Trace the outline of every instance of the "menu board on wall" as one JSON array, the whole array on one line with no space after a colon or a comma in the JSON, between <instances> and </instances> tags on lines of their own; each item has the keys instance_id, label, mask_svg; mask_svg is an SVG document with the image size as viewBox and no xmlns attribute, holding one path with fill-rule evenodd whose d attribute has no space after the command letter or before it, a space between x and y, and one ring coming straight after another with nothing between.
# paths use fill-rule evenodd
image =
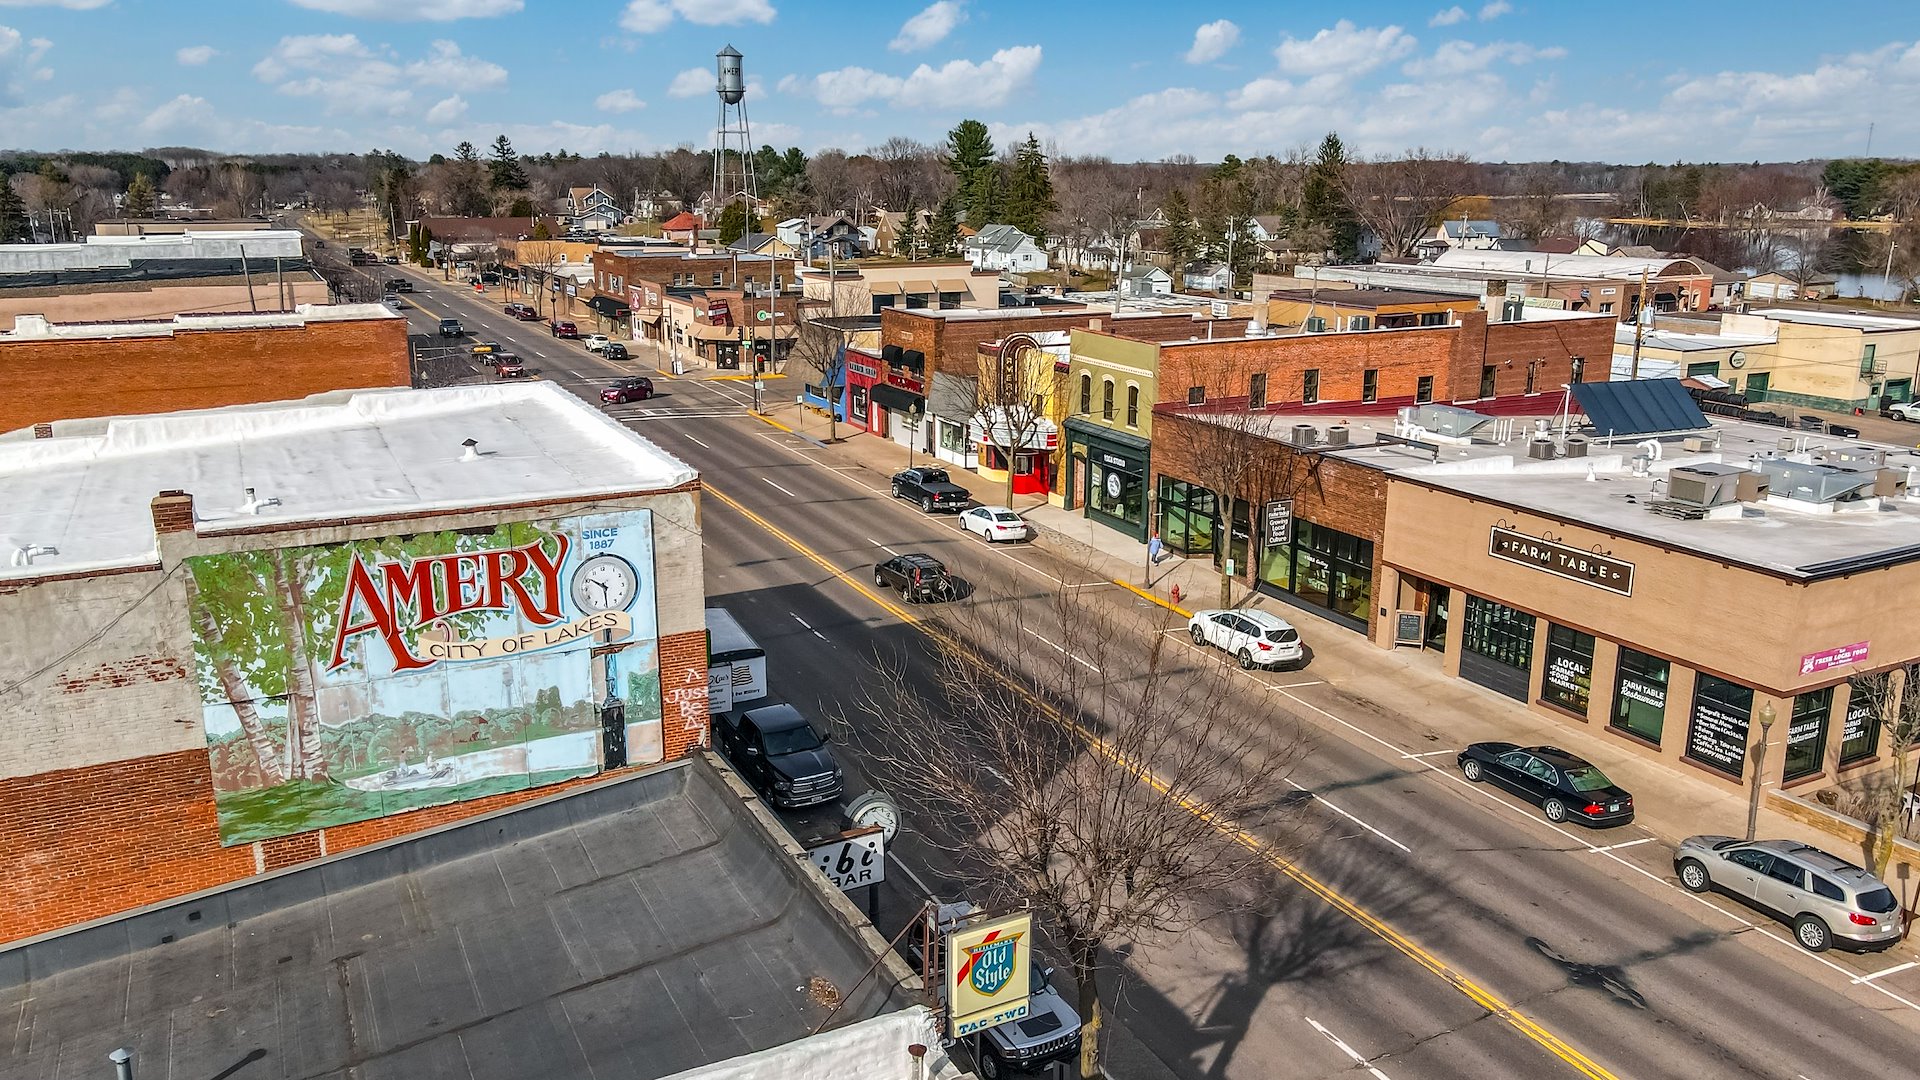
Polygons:
<instances>
[{"instance_id":1,"label":"menu board on wall","mask_svg":"<svg viewBox=\"0 0 1920 1080\"><path fill-rule=\"evenodd\" d=\"M1742 774L1747 742L1748 716L1746 712L1712 699L1702 696L1696 698L1687 737L1686 757L1737 777Z\"/></svg>"}]
</instances>

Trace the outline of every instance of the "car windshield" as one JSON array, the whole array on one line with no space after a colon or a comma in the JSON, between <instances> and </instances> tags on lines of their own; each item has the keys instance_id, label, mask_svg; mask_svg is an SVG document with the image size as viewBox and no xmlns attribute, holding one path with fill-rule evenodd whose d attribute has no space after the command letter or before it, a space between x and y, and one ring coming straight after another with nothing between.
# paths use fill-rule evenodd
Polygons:
<instances>
[{"instance_id":1,"label":"car windshield","mask_svg":"<svg viewBox=\"0 0 1920 1080\"><path fill-rule=\"evenodd\" d=\"M949 480L948 474L944 470L930 469L922 469L921 474L922 483L943 483Z\"/></svg>"},{"instance_id":2,"label":"car windshield","mask_svg":"<svg viewBox=\"0 0 1920 1080\"><path fill-rule=\"evenodd\" d=\"M1883 914L1894 911L1898 905L1894 896L1886 886L1875 888L1859 893L1858 902L1862 910L1870 913Z\"/></svg>"},{"instance_id":3,"label":"car windshield","mask_svg":"<svg viewBox=\"0 0 1920 1080\"><path fill-rule=\"evenodd\" d=\"M764 743L769 756L779 756L819 749L822 744L821 740L809 725L803 725L793 728L764 732Z\"/></svg>"},{"instance_id":4,"label":"car windshield","mask_svg":"<svg viewBox=\"0 0 1920 1080\"><path fill-rule=\"evenodd\" d=\"M1297 631L1290 628L1269 629L1266 633L1267 640L1285 644L1297 641L1299 637Z\"/></svg>"},{"instance_id":5,"label":"car windshield","mask_svg":"<svg viewBox=\"0 0 1920 1080\"><path fill-rule=\"evenodd\" d=\"M994 515L995 520L1002 523L1016 523L1021 520L1018 515L1011 512L1001 512Z\"/></svg>"},{"instance_id":6,"label":"car windshield","mask_svg":"<svg viewBox=\"0 0 1920 1080\"><path fill-rule=\"evenodd\" d=\"M1579 766L1566 769L1565 774L1569 785L1577 792L1590 792L1604 789L1612 786L1609 778L1599 770L1591 766Z\"/></svg>"}]
</instances>

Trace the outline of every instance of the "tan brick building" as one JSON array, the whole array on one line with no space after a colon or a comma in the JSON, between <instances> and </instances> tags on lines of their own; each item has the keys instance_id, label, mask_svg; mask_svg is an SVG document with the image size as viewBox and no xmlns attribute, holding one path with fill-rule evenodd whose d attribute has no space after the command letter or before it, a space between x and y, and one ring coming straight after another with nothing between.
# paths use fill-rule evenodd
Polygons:
<instances>
[{"instance_id":1,"label":"tan brick building","mask_svg":"<svg viewBox=\"0 0 1920 1080\"><path fill-rule=\"evenodd\" d=\"M40 423L98 415L153 413L291 399L338 389L408 386L410 375L406 320L382 305L303 306L290 314L186 316L146 322L62 324L34 316L17 317L10 332L0 333L0 432Z\"/></svg>"},{"instance_id":2,"label":"tan brick building","mask_svg":"<svg viewBox=\"0 0 1920 1080\"><path fill-rule=\"evenodd\" d=\"M47 425L38 436L0 439L0 531L18 548L0 568L0 619L10 643L0 673L0 842L10 866L0 881L0 941L40 933L523 802L609 773L675 760L708 738L698 474L548 383L425 391L365 391L294 403ZM606 461L603 483L579 479L581 457Z\"/></svg>"}]
</instances>

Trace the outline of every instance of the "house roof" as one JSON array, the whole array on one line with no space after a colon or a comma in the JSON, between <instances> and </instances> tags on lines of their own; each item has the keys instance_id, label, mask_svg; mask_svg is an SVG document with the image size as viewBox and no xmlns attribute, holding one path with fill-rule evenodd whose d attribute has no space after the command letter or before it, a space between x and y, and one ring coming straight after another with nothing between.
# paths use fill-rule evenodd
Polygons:
<instances>
[{"instance_id":1,"label":"house roof","mask_svg":"<svg viewBox=\"0 0 1920 1080\"><path fill-rule=\"evenodd\" d=\"M58 551L22 566L0 565L0 581L152 564L158 554L150 503L164 489L196 495L196 528L210 534L315 521L335 521L416 511L454 511L496 506L505 498L530 503L679 487L698 478L694 469L551 383L536 381L426 390L341 390L300 400L174 413L56 422L53 438L0 437L0 549L45 545ZM271 505L240 506L248 488ZM479 457L465 460L466 439L477 441Z\"/></svg>"},{"instance_id":2,"label":"house roof","mask_svg":"<svg viewBox=\"0 0 1920 1080\"><path fill-rule=\"evenodd\" d=\"M1655 277L1694 275L1700 273L1698 266L1686 258L1576 255L1552 255L1547 253L1492 250L1474 250L1455 248L1438 255L1430 265L1437 268L1523 274L1563 278L1620 279L1638 276L1644 269Z\"/></svg>"},{"instance_id":3,"label":"house roof","mask_svg":"<svg viewBox=\"0 0 1920 1080\"><path fill-rule=\"evenodd\" d=\"M689 212L684 211L662 223L661 227L663 231L691 231L701 229L704 224L701 218Z\"/></svg>"},{"instance_id":4,"label":"house roof","mask_svg":"<svg viewBox=\"0 0 1920 1080\"><path fill-rule=\"evenodd\" d=\"M1568 237L1544 237L1533 242L1533 250L1549 254L1572 254L1580 247L1582 242L1574 238Z\"/></svg>"},{"instance_id":5,"label":"house roof","mask_svg":"<svg viewBox=\"0 0 1920 1080\"><path fill-rule=\"evenodd\" d=\"M749 232L736 239L728 248L749 252L756 252L778 239L772 234L756 232Z\"/></svg>"},{"instance_id":6,"label":"house roof","mask_svg":"<svg viewBox=\"0 0 1920 1080\"><path fill-rule=\"evenodd\" d=\"M1363 308L1376 310L1387 307L1432 304L1459 304L1468 299L1455 294L1440 293L1412 290L1369 288L1348 289L1284 289L1271 291L1269 299L1299 302L1313 302L1336 308Z\"/></svg>"},{"instance_id":7,"label":"house roof","mask_svg":"<svg viewBox=\"0 0 1920 1080\"><path fill-rule=\"evenodd\" d=\"M1014 226L1003 224L990 224L983 227L977 235L969 239L967 246L971 248L1009 252L1017 251L1024 246L1032 246L1036 243L1033 237Z\"/></svg>"},{"instance_id":8,"label":"house roof","mask_svg":"<svg viewBox=\"0 0 1920 1080\"><path fill-rule=\"evenodd\" d=\"M1470 236L1501 237L1502 233L1499 223L1491 219L1470 219L1466 220L1444 220L1440 227L1447 236L1461 237Z\"/></svg>"},{"instance_id":9,"label":"house roof","mask_svg":"<svg viewBox=\"0 0 1920 1080\"><path fill-rule=\"evenodd\" d=\"M1153 265L1133 267L1123 272L1122 276L1124 280L1137 281L1160 277L1171 280L1171 274L1163 268Z\"/></svg>"}]
</instances>

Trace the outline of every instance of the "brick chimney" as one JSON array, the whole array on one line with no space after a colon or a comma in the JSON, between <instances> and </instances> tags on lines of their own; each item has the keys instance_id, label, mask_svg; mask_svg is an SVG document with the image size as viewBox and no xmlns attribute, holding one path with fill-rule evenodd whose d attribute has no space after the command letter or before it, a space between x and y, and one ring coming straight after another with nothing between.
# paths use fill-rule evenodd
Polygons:
<instances>
[{"instance_id":1,"label":"brick chimney","mask_svg":"<svg viewBox=\"0 0 1920 1080\"><path fill-rule=\"evenodd\" d=\"M194 532L194 504L192 495L180 490L164 490L153 499L150 506L156 534L189 533Z\"/></svg>"},{"instance_id":2,"label":"brick chimney","mask_svg":"<svg viewBox=\"0 0 1920 1080\"><path fill-rule=\"evenodd\" d=\"M55 436L52 423L42 422L33 425L33 434L35 439L49 439Z\"/></svg>"}]
</instances>

